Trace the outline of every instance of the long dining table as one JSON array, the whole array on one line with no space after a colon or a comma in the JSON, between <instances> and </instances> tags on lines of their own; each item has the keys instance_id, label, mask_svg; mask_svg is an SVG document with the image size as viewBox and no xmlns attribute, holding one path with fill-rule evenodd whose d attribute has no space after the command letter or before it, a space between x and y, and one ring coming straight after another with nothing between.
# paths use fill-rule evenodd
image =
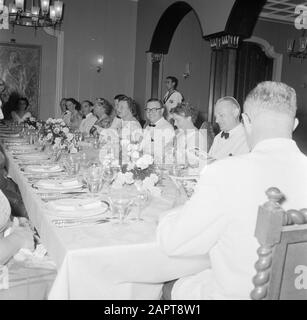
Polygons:
<instances>
[{"instance_id":1,"label":"long dining table","mask_svg":"<svg viewBox=\"0 0 307 320\"><path fill-rule=\"evenodd\" d=\"M42 243L57 266L57 275L49 293L48 299L100 299L107 300L160 299L161 291L164 282L190 275L201 271L209 266L208 256L198 256L186 258L178 257L169 257L161 250L156 239L156 230L160 214L178 205L178 198L182 199L184 195L178 195L178 191L171 179L166 177L162 190L162 195L158 197L152 197L150 203L142 212L143 221L129 221L125 224L109 223L93 225L76 226L72 228L59 228L51 221L55 216L51 216L46 204L21 170L18 162L10 151L3 148L7 158L9 176L18 184L30 220L38 231Z\"/></svg>"}]
</instances>

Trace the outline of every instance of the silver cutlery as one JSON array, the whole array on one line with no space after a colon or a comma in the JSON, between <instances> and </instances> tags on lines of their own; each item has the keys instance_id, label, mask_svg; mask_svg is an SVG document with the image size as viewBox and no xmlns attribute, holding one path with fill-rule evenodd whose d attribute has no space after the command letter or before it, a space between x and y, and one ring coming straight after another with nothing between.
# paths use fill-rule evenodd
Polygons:
<instances>
[{"instance_id":1,"label":"silver cutlery","mask_svg":"<svg viewBox=\"0 0 307 320\"><path fill-rule=\"evenodd\" d=\"M66 228L82 226L88 226L110 222L110 220L106 218L101 218L99 219L83 219L79 220L69 219L60 219L52 220L52 222L56 227L61 228Z\"/></svg>"}]
</instances>

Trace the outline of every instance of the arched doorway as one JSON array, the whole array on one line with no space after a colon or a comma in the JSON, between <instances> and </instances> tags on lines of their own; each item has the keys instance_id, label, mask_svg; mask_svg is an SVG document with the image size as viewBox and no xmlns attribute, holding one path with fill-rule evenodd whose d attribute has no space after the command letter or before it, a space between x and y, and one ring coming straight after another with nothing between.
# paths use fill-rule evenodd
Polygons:
<instances>
[{"instance_id":1,"label":"arched doorway","mask_svg":"<svg viewBox=\"0 0 307 320\"><path fill-rule=\"evenodd\" d=\"M207 104L208 108L208 120L212 122L213 116L213 107L216 100L226 94L235 95L235 88L234 84L235 80L236 50L237 46L241 40L250 37L259 15L266 0L253 0L249 1L243 0L236 0L229 16L224 30L215 34L206 36L205 39L209 41L212 49L210 79L209 99ZM146 81L147 85L146 92L146 97L157 97L161 96L161 79L163 60L164 55L168 54L170 44L176 29L182 20L192 9L199 19L198 13L194 10L190 4L185 1L177 1L168 7L162 15L155 29L148 52L147 63L147 77ZM230 39L235 39L236 45L228 50L227 46L223 47L223 52L217 50L215 43L223 43L225 37L230 37Z\"/></svg>"},{"instance_id":2,"label":"arched doorway","mask_svg":"<svg viewBox=\"0 0 307 320\"><path fill-rule=\"evenodd\" d=\"M151 76L148 80L150 81L150 96L157 98L161 96L161 77L163 66L163 56L168 54L172 39L177 28L180 23L187 14L193 10L198 20L197 14L189 4L183 1L178 1L168 7L161 17L155 29L150 46L149 53L149 59L151 59L152 66L151 70Z\"/></svg>"}]
</instances>

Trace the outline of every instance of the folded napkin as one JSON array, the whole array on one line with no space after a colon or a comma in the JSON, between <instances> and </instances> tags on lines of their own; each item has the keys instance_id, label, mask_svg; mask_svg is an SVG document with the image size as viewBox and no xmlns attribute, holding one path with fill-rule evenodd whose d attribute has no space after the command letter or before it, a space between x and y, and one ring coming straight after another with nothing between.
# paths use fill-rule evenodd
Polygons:
<instances>
[{"instance_id":1,"label":"folded napkin","mask_svg":"<svg viewBox=\"0 0 307 320\"><path fill-rule=\"evenodd\" d=\"M45 188L49 189L50 188L54 189L55 188L69 188L82 187L82 184L77 180L68 180L64 181L52 180L41 180L37 183L37 187Z\"/></svg>"},{"instance_id":2,"label":"folded napkin","mask_svg":"<svg viewBox=\"0 0 307 320\"><path fill-rule=\"evenodd\" d=\"M71 211L83 209L84 210L88 210L101 208L104 204L100 201L87 200L79 201L75 199L67 199L63 200L59 200L52 202L52 207L58 210L63 211Z\"/></svg>"}]
</instances>

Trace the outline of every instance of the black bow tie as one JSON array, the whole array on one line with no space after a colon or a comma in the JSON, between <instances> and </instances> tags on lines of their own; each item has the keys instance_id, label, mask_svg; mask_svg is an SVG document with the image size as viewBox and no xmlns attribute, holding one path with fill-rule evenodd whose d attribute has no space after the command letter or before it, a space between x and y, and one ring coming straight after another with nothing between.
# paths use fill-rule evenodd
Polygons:
<instances>
[{"instance_id":1,"label":"black bow tie","mask_svg":"<svg viewBox=\"0 0 307 320\"><path fill-rule=\"evenodd\" d=\"M221 134L221 138L223 138L228 139L229 137L229 133L223 131Z\"/></svg>"},{"instance_id":2,"label":"black bow tie","mask_svg":"<svg viewBox=\"0 0 307 320\"><path fill-rule=\"evenodd\" d=\"M149 124L149 127L156 127L156 125L154 124Z\"/></svg>"},{"instance_id":3,"label":"black bow tie","mask_svg":"<svg viewBox=\"0 0 307 320\"><path fill-rule=\"evenodd\" d=\"M118 116L115 116L119 119L122 119Z\"/></svg>"}]
</instances>

